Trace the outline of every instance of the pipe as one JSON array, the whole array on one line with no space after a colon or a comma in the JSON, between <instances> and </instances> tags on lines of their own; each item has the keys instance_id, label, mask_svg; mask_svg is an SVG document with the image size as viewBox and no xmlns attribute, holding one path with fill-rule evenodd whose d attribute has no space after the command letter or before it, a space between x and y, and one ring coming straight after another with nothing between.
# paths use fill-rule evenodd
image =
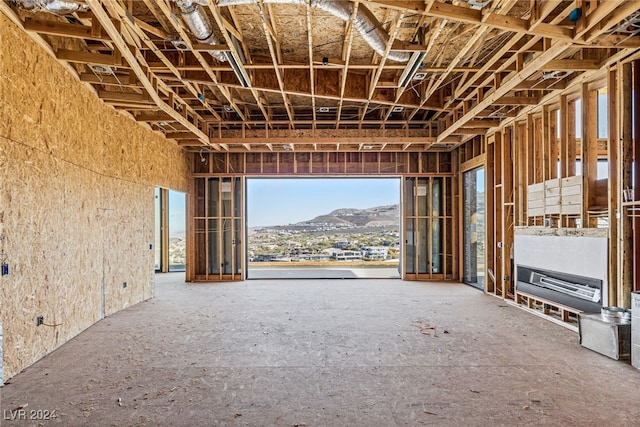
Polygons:
<instances>
[{"instance_id":1,"label":"pipe","mask_svg":"<svg viewBox=\"0 0 640 427\"><path fill-rule=\"evenodd\" d=\"M79 3L73 1L59 0L14 0L13 2L20 8L33 12L42 11L62 16L71 14L75 12L88 11L89 7L85 4Z\"/></svg>"},{"instance_id":2,"label":"pipe","mask_svg":"<svg viewBox=\"0 0 640 427\"><path fill-rule=\"evenodd\" d=\"M488 5L492 0L468 0L468 2L472 9L478 9L476 10L482 9Z\"/></svg>"},{"instance_id":3,"label":"pipe","mask_svg":"<svg viewBox=\"0 0 640 427\"><path fill-rule=\"evenodd\" d=\"M193 35L203 44L209 44L213 45L220 44L219 40L215 36L212 24L205 12L202 6L207 4L207 0L173 0L181 11L181 15L184 21L188 26ZM223 63L227 60L225 53L220 51L212 51L209 53Z\"/></svg>"},{"instance_id":4,"label":"pipe","mask_svg":"<svg viewBox=\"0 0 640 427\"><path fill-rule=\"evenodd\" d=\"M389 36L383 29L381 24L369 9L360 3L354 22L354 27L362 37L372 48L377 53L383 57L389 40ZM331 14L344 21L349 21L354 7L351 2L342 0L309 0L310 5ZM387 58L399 62L408 62L411 56L410 52L389 51ZM218 0L218 6L224 7L242 5L255 4L257 0ZM308 5L307 0L262 0L266 4L291 4L303 6Z\"/></svg>"}]
</instances>

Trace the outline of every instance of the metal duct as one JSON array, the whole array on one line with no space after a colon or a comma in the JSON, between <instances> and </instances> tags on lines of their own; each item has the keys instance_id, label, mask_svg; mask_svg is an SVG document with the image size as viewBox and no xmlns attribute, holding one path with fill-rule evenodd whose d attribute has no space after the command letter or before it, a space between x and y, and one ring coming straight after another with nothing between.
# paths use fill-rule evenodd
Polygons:
<instances>
[{"instance_id":1,"label":"metal duct","mask_svg":"<svg viewBox=\"0 0 640 427\"><path fill-rule=\"evenodd\" d=\"M362 37L372 48L377 53L383 57L389 40L389 36L383 29L381 24L369 9L361 3L354 21L354 27ZM311 6L327 12L344 21L349 21L354 7L351 2L342 0L309 0ZM408 52L390 51L387 58L399 62L407 62L412 54ZM235 6L240 5L255 4L257 0L218 0L218 6ZM263 0L263 3L280 4L291 4L303 6L308 5L307 0Z\"/></svg>"},{"instance_id":2,"label":"metal duct","mask_svg":"<svg viewBox=\"0 0 640 427\"><path fill-rule=\"evenodd\" d=\"M14 0L13 2L19 7L32 12L42 11L62 16L71 14L75 12L88 11L89 7L85 4L79 3L73 1L59 0Z\"/></svg>"},{"instance_id":3,"label":"metal duct","mask_svg":"<svg viewBox=\"0 0 640 427\"><path fill-rule=\"evenodd\" d=\"M472 9L481 9L487 6L492 0L468 0L468 2Z\"/></svg>"},{"instance_id":4,"label":"metal duct","mask_svg":"<svg viewBox=\"0 0 640 427\"><path fill-rule=\"evenodd\" d=\"M192 33L201 43L215 45L221 43L215 36L211 22L202 6L207 4L207 0L174 0L181 12L182 17ZM223 62L227 60L225 53L220 51L210 51L211 55Z\"/></svg>"}]
</instances>

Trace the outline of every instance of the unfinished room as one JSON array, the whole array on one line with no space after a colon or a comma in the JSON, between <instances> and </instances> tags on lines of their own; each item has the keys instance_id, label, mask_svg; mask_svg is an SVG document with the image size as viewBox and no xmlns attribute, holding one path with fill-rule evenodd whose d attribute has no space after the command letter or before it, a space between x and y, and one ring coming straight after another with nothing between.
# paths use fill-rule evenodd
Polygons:
<instances>
[{"instance_id":1,"label":"unfinished room","mask_svg":"<svg viewBox=\"0 0 640 427\"><path fill-rule=\"evenodd\" d=\"M637 0L0 0L0 424L10 426L207 426L216 425L285 426L567 426L640 425L640 4Z\"/></svg>"}]
</instances>

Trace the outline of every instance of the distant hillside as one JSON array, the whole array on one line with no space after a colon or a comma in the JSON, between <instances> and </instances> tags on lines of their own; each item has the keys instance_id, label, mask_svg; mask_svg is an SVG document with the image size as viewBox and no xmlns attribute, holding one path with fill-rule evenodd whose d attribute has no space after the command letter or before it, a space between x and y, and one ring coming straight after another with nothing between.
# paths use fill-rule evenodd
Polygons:
<instances>
[{"instance_id":1,"label":"distant hillside","mask_svg":"<svg viewBox=\"0 0 640 427\"><path fill-rule=\"evenodd\" d=\"M352 225L356 227L371 227L398 226L399 222L399 204L381 206L365 209L344 208L335 210L327 214L321 215L309 220L297 223L296 226L307 226L317 224L336 224Z\"/></svg>"}]
</instances>

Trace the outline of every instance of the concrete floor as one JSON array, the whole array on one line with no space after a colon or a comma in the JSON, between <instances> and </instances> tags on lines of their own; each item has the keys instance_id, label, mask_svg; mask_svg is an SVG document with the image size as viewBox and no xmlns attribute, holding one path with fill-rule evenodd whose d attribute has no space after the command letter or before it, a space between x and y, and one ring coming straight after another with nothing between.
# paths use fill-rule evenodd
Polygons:
<instances>
[{"instance_id":1,"label":"concrete floor","mask_svg":"<svg viewBox=\"0 0 640 427\"><path fill-rule=\"evenodd\" d=\"M579 346L575 333L464 285L375 280L255 281L220 284L183 284L181 273L158 276L155 299L139 304L100 322L11 380L1 391L2 426L42 425L89 426L205 426L228 425L269 426L593 426L640 425L640 373L627 363L614 361ZM53 421L7 421L22 406L28 415L37 410L57 411Z\"/></svg>"}]
</instances>

